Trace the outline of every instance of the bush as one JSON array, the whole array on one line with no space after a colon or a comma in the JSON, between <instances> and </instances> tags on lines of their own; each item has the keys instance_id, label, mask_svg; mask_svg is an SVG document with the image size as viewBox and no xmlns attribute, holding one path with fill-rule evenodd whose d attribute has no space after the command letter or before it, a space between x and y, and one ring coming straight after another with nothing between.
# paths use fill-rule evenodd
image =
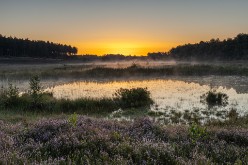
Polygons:
<instances>
[{"instance_id":1,"label":"bush","mask_svg":"<svg viewBox=\"0 0 248 165\"><path fill-rule=\"evenodd\" d=\"M205 94L201 96L201 102L209 104L207 105L209 106L226 106L228 103L228 98L227 94L219 92L217 92L214 90L212 91L210 91Z\"/></svg>"},{"instance_id":2,"label":"bush","mask_svg":"<svg viewBox=\"0 0 248 165\"><path fill-rule=\"evenodd\" d=\"M36 109L37 108L39 109L41 107L41 103L40 101L41 95L43 91L40 83L40 78L37 76L35 76L31 78L29 83L30 87L29 95L33 98L32 106Z\"/></svg>"},{"instance_id":3,"label":"bush","mask_svg":"<svg viewBox=\"0 0 248 165\"><path fill-rule=\"evenodd\" d=\"M1 88L0 97L0 101L1 105L3 105L5 107L12 107L16 105L17 103L18 105L19 99L19 89L15 86L14 86L11 84L10 83L7 89L2 88L4 87Z\"/></svg>"},{"instance_id":4,"label":"bush","mask_svg":"<svg viewBox=\"0 0 248 165\"><path fill-rule=\"evenodd\" d=\"M207 138L208 134L206 130L206 128L200 126L194 123L189 127L189 134L191 139L193 143L195 143L199 140L205 140Z\"/></svg>"},{"instance_id":5,"label":"bush","mask_svg":"<svg viewBox=\"0 0 248 165\"><path fill-rule=\"evenodd\" d=\"M29 90L30 95L35 96L36 96L42 93L43 92L40 82L40 78L38 76L34 76L30 79L29 83L30 87L30 92Z\"/></svg>"},{"instance_id":6,"label":"bush","mask_svg":"<svg viewBox=\"0 0 248 165\"><path fill-rule=\"evenodd\" d=\"M52 93L44 92L43 91L41 86L40 83L39 77L35 76L36 77L31 78L29 83L30 85L30 89L28 92L21 95L18 88L17 87L12 85L13 84L9 84L9 87L6 89L2 88L0 91L0 104L1 108L6 109L30 110L51 110L54 106L55 98L54 98Z\"/></svg>"},{"instance_id":7,"label":"bush","mask_svg":"<svg viewBox=\"0 0 248 165\"><path fill-rule=\"evenodd\" d=\"M121 108L137 108L142 107L149 106L154 103L150 96L150 92L146 89L148 88L139 88L125 89L121 88L115 92L114 97L115 100Z\"/></svg>"},{"instance_id":8,"label":"bush","mask_svg":"<svg viewBox=\"0 0 248 165\"><path fill-rule=\"evenodd\" d=\"M78 120L78 116L75 112L74 114L70 115L68 119L68 121L74 128L76 125Z\"/></svg>"}]
</instances>

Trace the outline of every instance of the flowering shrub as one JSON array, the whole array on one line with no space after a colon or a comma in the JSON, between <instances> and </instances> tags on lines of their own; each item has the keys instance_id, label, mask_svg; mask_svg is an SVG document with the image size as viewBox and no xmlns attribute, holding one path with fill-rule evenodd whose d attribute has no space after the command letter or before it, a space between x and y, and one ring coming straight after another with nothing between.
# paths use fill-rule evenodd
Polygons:
<instances>
[{"instance_id":1,"label":"flowering shrub","mask_svg":"<svg viewBox=\"0 0 248 165\"><path fill-rule=\"evenodd\" d=\"M223 140L227 142L228 143L232 143L236 144L240 146L248 147L248 135L246 131L244 130L224 130L222 131L221 131L216 134L218 139L221 140Z\"/></svg>"},{"instance_id":2,"label":"flowering shrub","mask_svg":"<svg viewBox=\"0 0 248 165\"><path fill-rule=\"evenodd\" d=\"M72 125L67 119L44 119L27 126L19 123L18 124L0 123L0 164L173 164L230 164L241 163L245 164L248 160L247 148L248 132L247 128L226 130L226 129L208 128L208 140L198 140L193 144L188 136L187 127L179 126L160 126L146 118L142 119L138 119L133 122L122 121L122 122L100 119L96 119L78 116L76 125Z\"/></svg>"}]
</instances>

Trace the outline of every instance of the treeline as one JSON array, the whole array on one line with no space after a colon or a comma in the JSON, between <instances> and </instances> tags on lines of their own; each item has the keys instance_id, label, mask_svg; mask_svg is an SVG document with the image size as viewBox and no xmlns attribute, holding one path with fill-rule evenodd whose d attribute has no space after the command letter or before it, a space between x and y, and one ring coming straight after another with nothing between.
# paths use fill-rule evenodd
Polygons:
<instances>
[{"instance_id":1,"label":"treeline","mask_svg":"<svg viewBox=\"0 0 248 165\"><path fill-rule=\"evenodd\" d=\"M65 45L51 42L47 41L48 42L38 40L20 39L19 39L15 37L7 37L0 35L0 57L22 57L43 58L65 58L69 56L76 55L77 53L77 48L69 45Z\"/></svg>"},{"instance_id":2,"label":"treeline","mask_svg":"<svg viewBox=\"0 0 248 165\"><path fill-rule=\"evenodd\" d=\"M185 60L248 60L248 34L239 34L234 38L229 38L222 41L218 39L212 39L209 41L205 41L207 42L202 41L196 44L188 44L175 47L177 48L172 48L169 52L161 53L162 52L154 53L148 53L148 56L154 59L164 59Z\"/></svg>"},{"instance_id":3,"label":"treeline","mask_svg":"<svg viewBox=\"0 0 248 165\"><path fill-rule=\"evenodd\" d=\"M210 59L231 60L248 60L248 34L240 34L235 37L235 38L231 39L231 38L221 41L218 39L211 39L210 41L204 42L202 41L196 44L188 44L171 49L169 53L173 58L180 59L193 59L206 60Z\"/></svg>"},{"instance_id":4,"label":"treeline","mask_svg":"<svg viewBox=\"0 0 248 165\"><path fill-rule=\"evenodd\" d=\"M20 39L9 37L5 37L0 34L0 57L21 57L44 58L52 58L56 59L65 58L70 60L83 61L110 61L133 60L150 60L148 59L157 60L200 60L198 61L207 60L248 60L248 34L239 34L234 38L229 38L222 41L218 39L212 39L209 41L202 41L196 44L187 44L176 47L167 52L158 52L148 53L147 56L127 56L120 54L107 54L102 56L92 55L73 56L77 54L77 48L72 46L68 45L59 44L47 41L35 41L27 39Z\"/></svg>"},{"instance_id":5,"label":"treeline","mask_svg":"<svg viewBox=\"0 0 248 165\"><path fill-rule=\"evenodd\" d=\"M187 44L176 47L167 52L156 52L148 53L147 56L126 56L119 54L114 55L108 54L103 56L89 55L85 55L80 58L87 61L94 60L108 61L115 60L133 60L137 59L142 60L193 60L203 61L220 60L248 60L248 34L239 34L233 38L229 38L222 41L218 39L212 39L209 41L202 41L196 44Z\"/></svg>"}]
</instances>

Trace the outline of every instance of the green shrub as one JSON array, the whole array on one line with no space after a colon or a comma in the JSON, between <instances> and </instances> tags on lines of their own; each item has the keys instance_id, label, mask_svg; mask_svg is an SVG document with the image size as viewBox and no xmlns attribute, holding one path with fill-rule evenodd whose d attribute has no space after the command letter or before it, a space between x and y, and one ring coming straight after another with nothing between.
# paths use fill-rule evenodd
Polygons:
<instances>
[{"instance_id":1,"label":"green shrub","mask_svg":"<svg viewBox=\"0 0 248 165\"><path fill-rule=\"evenodd\" d=\"M4 89L2 86L0 94L0 100L1 104L5 107L12 107L17 105L19 101L19 89L15 86L14 86L11 84L10 83L7 89Z\"/></svg>"},{"instance_id":2,"label":"green shrub","mask_svg":"<svg viewBox=\"0 0 248 165\"><path fill-rule=\"evenodd\" d=\"M197 141L202 139L203 140L207 138L208 134L205 127L201 127L201 126L194 123L189 127L189 135L193 143L195 143Z\"/></svg>"},{"instance_id":3,"label":"green shrub","mask_svg":"<svg viewBox=\"0 0 248 165\"><path fill-rule=\"evenodd\" d=\"M1 88L0 93L0 104L1 108L6 109L27 110L52 110L54 107L55 101L56 99L54 98L52 93L44 92L43 91L41 86L40 83L39 77L36 76L30 79L30 89L28 92L21 95L18 88L17 87L12 85L13 84L9 84L9 86L7 89Z\"/></svg>"},{"instance_id":4,"label":"green shrub","mask_svg":"<svg viewBox=\"0 0 248 165\"><path fill-rule=\"evenodd\" d=\"M34 76L30 79L29 83L30 87L30 92L29 90L30 95L36 96L37 95L41 94L43 92L42 87L40 83L40 79L39 76Z\"/></svg>"},{"instance_id":5,"label":"green shrub","mask_svg":"<svg viewBox=\"0 0 248 165\"><path fill-rule=\"evenodd\" d=\"M44 108L44 102L43 104L42 99L44 99L44 96L47 95L53 95L49 93L44 93L44 92L41 85L39 76L34 76L30 79L29 83L30 87L29 93L28 91L30 97L32 98L32 101L30 105L30 108L35 109L40 109Z\"/></svg>"},{"instance_id":6,"label":"green shrub","mask_svg":"<svg viewBox=\"0 0 248 165\"><path fill-rule=\"evenodd\" d=\"M209 104L207 105L210 106L226 106L228 103L228 98L227 94L219 92L217 92L214 90L212 90L201 96L201 102Z\"/></svg>"},{"instance_id":7,"label":"green shrub","mask_svg":"<svg viewBox=\"0 0 248 165\"><path fill-rule=\"evenodd\" d=\"M78 119L78 115L75 113L73 113L73 114L69 116L68 121L73 127L76 127Z\"/></svg>"},{"instance_id":8,"label":"green shrub","mask_svg":"<svg viewBox=\"0 0 248 165\"><path fill-rule=\"evenodd\" d=\"M146 89L148 88L138 88L126 89L120 88L122 89L117 90L114 95L114 99L118 104L121 108L137 108L142 107L149 106L154 103L150 96L150 92Z\"/></svg>"}]
</instances>

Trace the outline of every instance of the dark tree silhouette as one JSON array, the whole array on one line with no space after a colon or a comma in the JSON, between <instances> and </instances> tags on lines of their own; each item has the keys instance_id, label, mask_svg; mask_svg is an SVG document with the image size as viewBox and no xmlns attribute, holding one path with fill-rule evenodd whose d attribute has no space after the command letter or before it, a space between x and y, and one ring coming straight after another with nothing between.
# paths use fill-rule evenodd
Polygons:
<instances>
[{"instance_id":1,"label":"dark tree silhouette","mask_svg":"<svg viewBox=\"0 0 248 165\"><path fill-rule=\"evenodd\" d=\"M7 37L0 35L0 57L22 57L43 58L65 58L69 56L76 55L77 53L77 48L75 47L60 44L47 41L48 42L38 40L34 41L35 40L23 39L19 39L15 37L14 38L10 37Z\"/></svg>"},{"instance_id":2,"label":"dark tree silhouette","mask_svg":"<svg viewBox=\"0 0 248 165\"><path fill-rule=\"evenodd\" d=\"M178 60L239 60L248 60L248 34L239 34L233 38L229 38L222 41L218 39L212 39L209 41L202 41L196 44L188 44L182 45L172 49L168 52L160 52L148 53L147 57L141 56L125 56L121 54L108 54L101 56L93 55L73 56L77 54L77 48L69 45L64 45L47 41L48 42L37 40L37 41L26 39L19 39L15 37L7 37L0 35L0 57L21 57L44 58L54 58L59 59L63 58L72 59L83 61L90 61L99 60L103 61L136 60L136 59L143 60L151 59L156 60L167 60L171 59Z\"/></svg>"},{"instance_id":3,"label":"dark tree silhouette","mask_svg":"<svg viewBox=\"0 0 248 165\"><path fill-rule=\"evenodd\" d=\"M202 41L196 44L188 44L180 46L176 46L178 47L172 49L168 52L169 56L175 59L184 60L248 60L248 34L239 34L234 38L221 41L218 39L211 39L210 41L204 42Z\"/></svg>"}]
</instances>

